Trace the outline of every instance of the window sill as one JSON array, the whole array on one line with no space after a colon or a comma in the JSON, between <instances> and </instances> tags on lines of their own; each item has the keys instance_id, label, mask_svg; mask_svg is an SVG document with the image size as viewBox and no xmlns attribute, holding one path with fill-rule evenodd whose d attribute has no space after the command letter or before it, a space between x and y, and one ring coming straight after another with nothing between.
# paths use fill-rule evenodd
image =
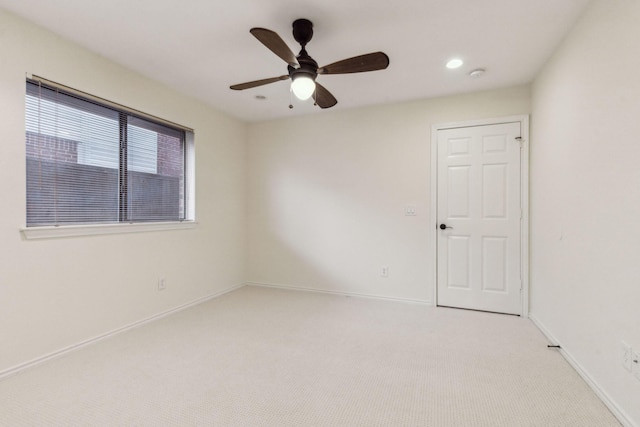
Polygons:
<instances>
[{"instance_id":1,"label":"window sill","mask_svg":"<svg viewBox=\"0 0 640 427\"><path fill-rule=\"evenodd\" d=\"M61 238L76 237L98 235L149 232L157 231L176 230L191 229L196 227L197 223L193 221L184 221L182 222L133 223L107 224L57 226L33 227L25 227L20 230L26 240Z\"/></svg>"}]
</instances>

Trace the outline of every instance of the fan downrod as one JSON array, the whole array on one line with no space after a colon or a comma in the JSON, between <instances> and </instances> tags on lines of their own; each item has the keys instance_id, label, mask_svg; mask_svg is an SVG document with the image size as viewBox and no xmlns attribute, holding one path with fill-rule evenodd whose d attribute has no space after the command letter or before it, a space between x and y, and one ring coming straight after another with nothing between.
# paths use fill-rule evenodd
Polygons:
<instances>
[{"instance_id":1,"label":"fan downrod","mask_svg":"<svg viewBox=\"0 0 640 427\"><path fill-rule=\"evenodd\" d=\"M292 23L293 31L293 35L295 40L304 48L308 42L312 39L313 35L313 26L312 22L306 19L297 19Z\"/></svg>"},{"instance_id":2,"label":"fan downrod","mask_svg":"<svg viewBox=\"0 0 640 427\"><path fill-rule=\"evenodd\" d=\"M301 75L305 75L315 81L317 75L318 65L316 61L308 55L305 46L311 39L313 35L313 26L312 22L306 19L298 19L293 22L293 35L295 39L301 46L301 50L297 57L299 67L295 68L291 66L288 67L289 75L292 80Z\"/></svg>"}]
</instances>

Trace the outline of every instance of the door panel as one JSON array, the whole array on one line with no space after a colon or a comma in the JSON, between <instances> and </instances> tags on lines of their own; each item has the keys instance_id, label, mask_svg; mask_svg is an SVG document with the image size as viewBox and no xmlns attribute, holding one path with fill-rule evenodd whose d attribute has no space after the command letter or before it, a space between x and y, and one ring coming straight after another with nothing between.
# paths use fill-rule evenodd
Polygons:
<instances>
[{"instance_id":1,"label":"door panel","mask_svg":"<svg viewBox=\"0 0 640 427\"><path fill-rule=\"evenodd\" d=\"M507 239L503 237L492 237L482 236L482 288L484 291L507 292L506 280L507 276Z\"/></svg>"},{"instance_id":2,"label":"door panel","mask_svg":"<svg viewBox=\"0 0 640 427\"><path fill-rule=\"evenodd\" d=\"M492 164L488 165L482 165L483 170L482 189L482 217L485 219L495 218L496 219L504 219L506 216L506 209L505 202L507 198L507 184L508 166L505 164Z\"/></svg>"},{"instance_id":3,"label":"door panel","mask_svg":"<svg viewBox=\"0 0 640 427\"><path fill-rule=\"evenodd\" d=\"M470 271L469 264L469 259L470 245L469 236L449 236L447 243L448 252L447 254L448 260L454 260L457 262L453 263L449 262L447 265L448 269L447 280L448 278L447 287L452 288L469 289L469 275Z\"/></svg>"},{"instance_id":4,"label":"door panel","mask_svg":"<svg viewBox=\"0 0 640 427\"><path fill-rule=\"evenodd\" d=\"M438 225L443 224L450 228L437 229L437 303L440 305L516 314L521 313L520 246L521 196L520 179L520 122L442 130L438 131L437 202Z\"/></svg>"},{"instance_id":5,"label":"door panel","mask_svg":"<svg viewBox=\"0 0 640 427\"><path fill-rule=\"evenodd\" d=\"M451 218L469 218L470 212L470 201L469 199L470 193L469 189L470 185L470 170L469 166L453 166L448 169L448 193L449 191L447 216Z\"/></svg>"}]
</instances>

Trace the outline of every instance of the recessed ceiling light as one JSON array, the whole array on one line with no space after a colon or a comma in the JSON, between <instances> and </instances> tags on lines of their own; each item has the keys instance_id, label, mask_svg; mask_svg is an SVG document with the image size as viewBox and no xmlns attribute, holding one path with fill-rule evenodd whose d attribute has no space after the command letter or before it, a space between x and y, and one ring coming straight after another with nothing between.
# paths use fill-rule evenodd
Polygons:
<instances>
[{"instance_id":1,"label":"recessed ceiling light","mask_svg":"<svg viewBox=\"0 0 640 427\"><path fill-rule=\"evenodd\" d=\"M464 62L461 59L455 58L453 59L452 59L447 62L446 67L450 69L454 69L458 68L463 65Z\"/></svg>"}]
</instances>

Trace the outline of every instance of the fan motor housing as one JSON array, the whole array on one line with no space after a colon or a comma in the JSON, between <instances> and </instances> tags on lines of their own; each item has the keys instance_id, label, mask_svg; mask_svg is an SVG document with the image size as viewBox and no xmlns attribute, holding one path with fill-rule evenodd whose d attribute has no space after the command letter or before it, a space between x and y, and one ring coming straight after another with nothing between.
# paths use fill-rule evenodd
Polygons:
<instances>
[{"instance_id":1,"label":"fan motor housing","mask_svg":"<svg viewBox=\"0 0 640 427\"><path fill-rule=\"evenodd\" d=\"M317 74L317 65L315 69L310 67L305 66L301 63L301 67L296 69L290 66L288 68L290 78L293 80L301 75L305 75L309 77L315 81Z\"/></svg>"},{"instance_id":2,"label":"fan motor housing","mask_svg":"<svg viewBox=\"0 0 640 427\"><path fill-rule=\"evenodd\" d=\"M297 60L300 66L299 68L295 68L290 66L288 68L290 78L293 80L294 76L298 76L301 74L306 74L315 81L316 77L317 77L318 65L316 61L308 55L306 51L303 47L299 55L297 56Z\"/></svg>"}]
</instances>

